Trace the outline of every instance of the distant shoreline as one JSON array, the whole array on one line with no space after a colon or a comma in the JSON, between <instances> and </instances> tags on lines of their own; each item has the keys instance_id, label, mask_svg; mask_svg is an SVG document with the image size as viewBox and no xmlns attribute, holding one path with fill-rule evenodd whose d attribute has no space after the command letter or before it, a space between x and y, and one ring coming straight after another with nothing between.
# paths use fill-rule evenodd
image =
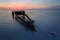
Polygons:
<instances>
[{"instance_id":1,"label":"distant shoreline","mask_svg":"<svg viewBox=\"0 0 60 40\"><path fill-rule=\"evenodd\" d=\"M60 9L22 9L22 10L54 10L60 10ZM0 10L1 11L12 11L14 9L10 9L4 10L6 9L2 10L4 9ZM16 10L21 10L20 8Z\"/></svg>"}]
</instances>

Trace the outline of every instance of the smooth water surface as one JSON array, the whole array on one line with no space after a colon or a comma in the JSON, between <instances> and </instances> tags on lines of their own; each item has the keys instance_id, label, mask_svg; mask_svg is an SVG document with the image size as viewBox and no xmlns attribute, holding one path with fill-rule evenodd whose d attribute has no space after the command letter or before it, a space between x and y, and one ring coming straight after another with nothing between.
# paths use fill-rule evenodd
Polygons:
<instances>
[{"instance_id":1,"label":"smooth water surface","mask_svg":"<svg viewBox=\"0 0 60 40\"><path fill-rule=\"evenodd\" d=\"M10 11L0 11L0 40L60 40L60 10L26 10L26 14L32 19L35 20L35 24L34 22L35 27L35 31L34 31L30 29L24 25L20 23L16 20L12 18L12 12ZM54 32L55 33L55 37L54 37L49 33L51 33Z\"/></svg>"}]
</instances>

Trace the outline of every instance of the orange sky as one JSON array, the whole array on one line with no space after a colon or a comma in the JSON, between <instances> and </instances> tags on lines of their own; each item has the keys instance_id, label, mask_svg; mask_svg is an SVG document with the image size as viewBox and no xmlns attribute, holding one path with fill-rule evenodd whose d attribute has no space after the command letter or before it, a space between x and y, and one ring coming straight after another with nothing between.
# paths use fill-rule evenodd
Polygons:
<instances>
[{"instance_id":1,"label":"orange sky","mask_svg":"<svg viewBox=\"0 0 60 40\"><path fill-rule=\"evenodd\" d=\"M26 9L39 8L46 8L52 6L59 6L60 4L60 0L56 1L57 0L0 0L0 7L5 7L15 9Z\"/></svg>"},{"instance_id":2,"label":"orange sky","mask_svg":"<svg viewBox=\"0 0 60 40\"><path fill-rule=\"evenodd\" d=\"M22 9L27 8L25 9L37 8L45 8L47 6L40 5L28 4L22 4L24 3L19 4L13 3L9 3L11 4L0 4L0 7L6 7L14 9L20 9L18 8Z\"/></svg>"}]
</instances>

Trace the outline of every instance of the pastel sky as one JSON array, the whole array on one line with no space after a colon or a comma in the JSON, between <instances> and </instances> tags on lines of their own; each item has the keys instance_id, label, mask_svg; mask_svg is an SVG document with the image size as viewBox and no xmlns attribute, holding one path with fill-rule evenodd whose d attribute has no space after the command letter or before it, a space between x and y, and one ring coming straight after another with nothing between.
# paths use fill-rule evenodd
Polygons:
<instances>
[{"instance_id":1,"label":"pastel sky","mask_svg":"<svg viewBox=\"0 0 60 40\"><path fill-rule=\"evenodd\" d=\"M46 8L52 6L60 6L60 0L0 0L0 7L7 7L16 9L21 8Z\"/></svg>"}]
</instances>

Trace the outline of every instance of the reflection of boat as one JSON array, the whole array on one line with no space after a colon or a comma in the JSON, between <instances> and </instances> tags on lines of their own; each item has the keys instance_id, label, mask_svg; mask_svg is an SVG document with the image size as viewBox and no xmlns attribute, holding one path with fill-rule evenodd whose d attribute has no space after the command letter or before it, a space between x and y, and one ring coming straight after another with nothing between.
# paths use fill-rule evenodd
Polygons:
<instances>
[{"instance_id":1,"label":"reflection of boat","mask_svg":"<svg viewBox=\"0 0 60 40\"><path fill-rule=\"evenodd\" d=\"M23 25L23 26L26 30L30 30L36 32L35 26L32 24L32 26L30 25L26 25L28 24L21 22L16 16L15 19L19 24Z\"/></svg>"},{"instance_id":2,"label":"reflection of boat","mask_svg":"<svg viewBox=\"0 0 60 40\"><path fill-rule=\"evenodd\" d=\"M12 15L14 18L14 14L18 20L16 21L21 22L33 29L34 29L34 23L33 25L34 21L29 18L26 14L23 13L25 12L19 11L12 11Z\"/></svg>"}]
</instances>

